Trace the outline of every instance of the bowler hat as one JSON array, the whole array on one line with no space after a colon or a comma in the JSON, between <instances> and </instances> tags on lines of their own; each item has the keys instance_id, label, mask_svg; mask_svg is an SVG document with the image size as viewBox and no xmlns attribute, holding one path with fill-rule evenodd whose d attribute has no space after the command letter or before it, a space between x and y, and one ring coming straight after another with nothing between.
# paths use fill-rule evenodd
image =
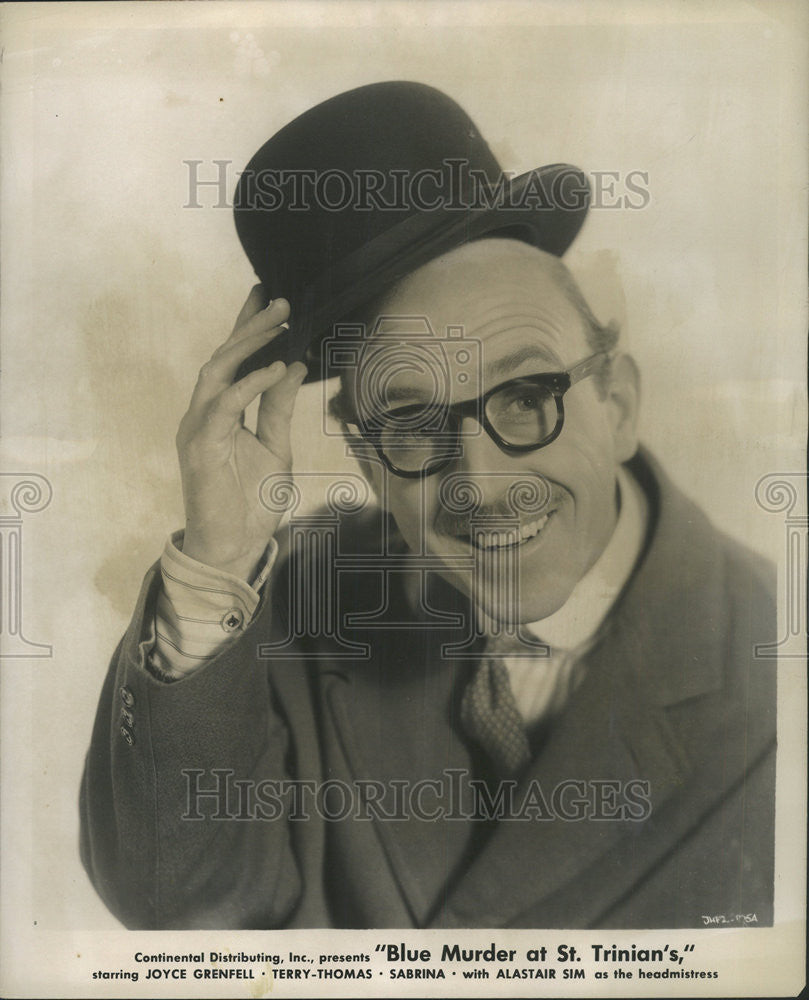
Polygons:
<instances>
[{"instance_id":1,"label":"bowler hat","mask_svg":"<svg viewBox=\"0 0 809 1000\"><path fill-rule=\"evenodd\" d=\"M566 164L543 166L515 178L507 177L471 119L457 103L436 88L408 81L392 81L363 86L336 96L306 111L280 130L259 149L240 176L234 198L235 224L242 246L270 298L284 297L291 303L290 328L241 365L237 378L278 359L307 361L307 382L331 376L321 357L321 343L339 323L347 322L399 279L439 255L473 240L496 235L519 239L561 257L583 224L589 202L589 185L583 172Z\"/></svg>"}]
</instances>

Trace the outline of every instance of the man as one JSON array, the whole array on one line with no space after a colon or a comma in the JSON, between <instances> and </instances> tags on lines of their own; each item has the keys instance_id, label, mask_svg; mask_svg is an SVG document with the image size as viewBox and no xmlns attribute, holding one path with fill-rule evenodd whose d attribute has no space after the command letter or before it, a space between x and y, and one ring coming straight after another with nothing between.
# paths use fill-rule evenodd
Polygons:
<instances>
[{"instance_id":1,"label":"man","mask_svg":"<svg viewBox=\"0 0 809 1000\"><path fill-rule=\"evenodd\" d=\"M507 183L508 207L479 200L475 179L497 184L497 165L464 112L436 90L394 82L339 95L290 124L261 149L240 183L236 226L259 277L230 337L204 366L177 437L187 519L149 575L104 685L82 790L82 856L100 895L126 925L144 927L701 927L705 917L772 923L774 772L774 677L754 659L754 646L774 637L772 573L756 557L720 533L672 484L637 439L639 375L612 328L599 326L559 258L584 220L586 184L574 167L546 167ZM317 518L279 532L283 506L267 496L291 485L290 422L301 382L339 373L342 386L332 406L377 497L378 508L345 515L321 536ZM429 209L420 179L409 200L324 208L325 184L308 212L256 204L280 180L279 168L321 176L374 177L431 176L438 186ZM244 409L259 399L255 434L244 425Z\"/></svg>"}]
</instances>

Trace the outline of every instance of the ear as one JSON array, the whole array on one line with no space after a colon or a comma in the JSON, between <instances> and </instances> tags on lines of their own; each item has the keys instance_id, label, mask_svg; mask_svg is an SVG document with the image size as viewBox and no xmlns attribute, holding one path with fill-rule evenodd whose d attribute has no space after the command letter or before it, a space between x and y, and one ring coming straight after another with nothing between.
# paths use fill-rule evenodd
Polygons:
<instances>
[{"instance_id":1,"label":"ear","mask_svg":"<svg viewBox=\"0 0 809 1000\"><path fill-rule=\"evenodd\" d=\"M614 444L616 461L624 463L634 456L638 446L637 424L640 400L640 375L634 359L629 354L619 354L613 361L607 400L610 424Z\"/></svg>"}]
</instances>

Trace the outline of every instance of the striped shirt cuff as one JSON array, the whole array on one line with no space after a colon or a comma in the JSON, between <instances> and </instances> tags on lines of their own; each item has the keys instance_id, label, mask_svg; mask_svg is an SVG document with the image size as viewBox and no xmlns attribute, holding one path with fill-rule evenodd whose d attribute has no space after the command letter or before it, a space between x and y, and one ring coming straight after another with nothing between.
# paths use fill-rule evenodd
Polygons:
<instances>
[{"instance_id":1,"label":"striped shirt cuff","mask_svg":"<svg viewBox=\"0 0 809 1000\"><path fill-rule=\"evenodd\" d=\"M277 555L278 547L274 539L268 543L263 566L252 586L235 576L212 568L189 557L181 551L183 532L178 530L168 539L161 558L162 588L157 601L155 628L155 644L149 659L149 668L158 679L169 682L186 677L202 666L242 633L249 624L259 604L261 589L268 577Z\"/></svg>"}]
</instances>

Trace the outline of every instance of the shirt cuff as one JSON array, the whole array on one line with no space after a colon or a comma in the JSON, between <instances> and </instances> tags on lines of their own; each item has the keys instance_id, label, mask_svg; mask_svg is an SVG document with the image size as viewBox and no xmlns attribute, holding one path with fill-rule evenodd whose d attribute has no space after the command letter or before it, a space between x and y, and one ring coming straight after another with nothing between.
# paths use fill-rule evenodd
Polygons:
<instances>
[{"instance_id":1,"label":"shirt cuff","mask_svg":"<svg viewBox=\"0 0 809 1000\"><path fill-rule=\"evenodd\" d=\"M161 571L163 586L157 600L155 630L155 644L148 662L153 674L163 681L179 680L197 670L240 634L249 624L259 604L261 589L268 577L277 556L278 546L273 538L268 544L263 565L252 585L237 577L194 560L180 550L184 533L178 530L168 539L161 558Z\"/></svg>"}]
</instances>

